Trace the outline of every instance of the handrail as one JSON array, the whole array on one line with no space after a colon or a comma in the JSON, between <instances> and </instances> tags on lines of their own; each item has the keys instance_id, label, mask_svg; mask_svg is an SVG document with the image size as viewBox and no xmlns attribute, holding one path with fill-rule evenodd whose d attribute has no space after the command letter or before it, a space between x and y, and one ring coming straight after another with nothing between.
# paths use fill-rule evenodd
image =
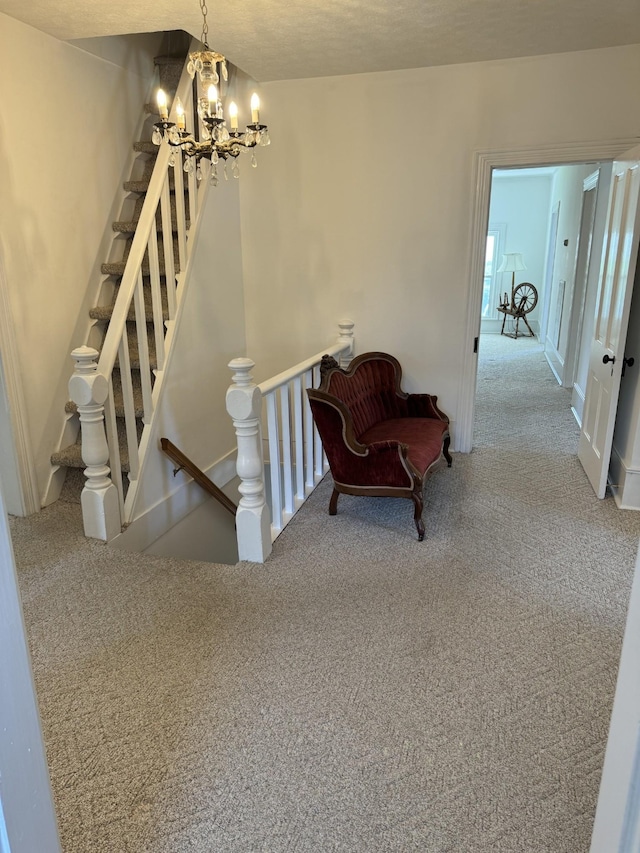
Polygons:
<instances>
[{"instance_id":1,"label":"handrail","mask_svg":"<svg viewBox=\"0 0 640 853\"><path fill-rule=\"evenodd\" d=\"M130 306L152 229L155 228L156 214L165 182L168 178L169 159L172 151L169 145L164 144L159 147L153 172L145 198L118 291L118 295L100 353L99 364L99 372L106 376L110 375L114 366ZM187 96L192 83L185 64L171 109L170 119L175 120L178 98L183 103L187 103ZM164 235L165 239L169 239L170 235Z\"/></svg>"},{"instance_id":2,"label":"handrail","mask_svg":"<svg viewBox=\"0 0 640 853\"><path fill-rule=\"evenodd\" d=\"M292 367L269 379L258 385L262 395L265 396L316 366L321 362L323 355L328 355L335 356L348 350L351 344L338 342Z\"/></svg>"},{"instance_id":3,"label":"handrail","mask_svg":"<svg viewBox=\"0 0 640 853\"><path fill-rule=\"evenodd\" d=\"M180 466L174 470L174 477L180 469L187 471L191 476L208 494L214 498L228 511L235 517L237 508L233 501L214 483L180 450L166 437L162 437L160 440L162 451L173 461Z\"/></svg>"}]
</instances>

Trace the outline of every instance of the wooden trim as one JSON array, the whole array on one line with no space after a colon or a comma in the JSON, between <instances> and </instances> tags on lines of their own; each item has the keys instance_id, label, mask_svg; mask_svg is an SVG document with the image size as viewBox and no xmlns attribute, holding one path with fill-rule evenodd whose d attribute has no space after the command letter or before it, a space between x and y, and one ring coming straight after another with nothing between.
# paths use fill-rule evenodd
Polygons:
<instances>
[{"instance_id":1,"label":"wooden trim","mask_svg":"<svg viewBox=\"0 0 640 853\"><path fill-rule=\"evenodd\" d=\"M214 483L181 451L168 439L164 437L160 440L162 451L180 467L176 471L182 469L188 472L195 482L205 490L208 494L214 498L235 517L237 508L233 501Z\"/></svg>"}]
</instances>

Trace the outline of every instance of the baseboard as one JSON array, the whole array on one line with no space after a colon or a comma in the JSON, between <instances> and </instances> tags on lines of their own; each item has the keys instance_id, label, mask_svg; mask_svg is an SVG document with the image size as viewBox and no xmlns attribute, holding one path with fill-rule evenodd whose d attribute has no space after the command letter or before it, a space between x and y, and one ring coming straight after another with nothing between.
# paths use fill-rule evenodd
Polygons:
<instances>
[{"instance_id":1,"label":"baseboard","mask_svg":"<svg viewBox=\"0 0 640 853\"><path fill-rule=\"evenodd\" d=\"M491 334L500 334L501 331L502 321L501 319L496 319L482 318L481 323L480 335Z\"/></svg>"},{"instance_id":2,"label":"baseboard","mask_svg":"<svg viewBox=\"0 0 640 853\"><path fill-rule=\"evenodd\" d=\"M571 409L580 429L582 426L582 419L584 411L585 395L582 389L578 385L574 383L573 388Z\"/></svg>"},{"instance_id":3,"label":"baseboard","mask_svg":"<svg viewBox=\"0 0 640 853\"><path fill-rule=\"evenodd\" d=\"M490 334L501 334L503 320L500 318L496 319L490 318L482 318L480 331L481 335ZM529 324L534 333L534 337L539 337L539 330L540 328L538 320L530 320ZM520 327L520 332L519 337L530 337L529 332L523 322Z\"/></svg>"},{"instance_id":4,"label":"baseboard","mask_svg":"<svg viewBox=\"0 0 640 853\"><path fill-rule=\"evenodd\" d=\"M171 493L165 496L142 515L132 521L120 535L109 541L109 545L127 551L141 552L145 550L172 527L181 521L203 503L211 498L190 478L181 484ZM236 451L235 448L203 472L221 489L236 477Z\"/></svg>"},{"instance_id":5,"label":"baseboard","mask_svg":"<svg viewBox=\"0 0 640 853\"><path fill-rule=\"evenodd\" d=\"M544 346L544 355L559 385L563 385L563 381L564 363L555 347L547 337Z\"/></svg>"},{"instance_id":6,"label":"baseboard","mask_svg":"<svg viewBox=\"0 0 640 853\"><path fill-rule=\"evenodd\" d=\"M609 471L609 485L618 509L633 510L640 510L640 470L631 469L626 467L614 446L612 450Z\"/></svg>"}]
</instances>

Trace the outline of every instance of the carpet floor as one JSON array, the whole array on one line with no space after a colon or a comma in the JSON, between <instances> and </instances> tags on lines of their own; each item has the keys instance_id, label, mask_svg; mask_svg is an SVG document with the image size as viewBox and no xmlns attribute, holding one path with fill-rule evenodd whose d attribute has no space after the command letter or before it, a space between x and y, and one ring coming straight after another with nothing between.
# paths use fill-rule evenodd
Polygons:
<instances>
[{"instance_id":1,"label":"carpet floor","mask_svg":"<svg viewBox=\"0 0 640 853\"><path fill-rule=\"evenodd\" d=\"M347 853L586 853L589 845L640 525L640 514L618 511L612 499L596 500L576 457L578 430L569 408L569 394L556 383L535 340L482 340L475 449L434 474L425 488L425 542L416 541L410 501L341 497L336 518L326 514L332 484L327 477L279 538L267 565L197 563L118 552L82 537L78 505L64 500L29 519L11 519L24 610L64 853L222 853L336 851Z\"/></svg>"}]
</instances>

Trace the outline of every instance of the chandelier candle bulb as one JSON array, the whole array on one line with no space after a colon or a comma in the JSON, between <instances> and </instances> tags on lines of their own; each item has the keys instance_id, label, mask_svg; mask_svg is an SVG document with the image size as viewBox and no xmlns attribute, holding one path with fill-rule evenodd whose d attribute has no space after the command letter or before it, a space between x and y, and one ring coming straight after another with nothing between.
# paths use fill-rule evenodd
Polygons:
<instances>
[{"instance_id":1,"label":"chandelier candle bulb","mask_svg":"<svg viewBox=\"0 0 640 853\"><path fill-rule=\"evenodd\" d=\"M228 110L230 121L231 129L237 132L238 126L238 108L235 102L231 101L229 104Z\"/></svg>"},{"instance_id":2,"label":"chandelier candle bulb","mask_svg":"<svg viewBox=\"0 0 640 853\"><path fill-rule=\"evenodd\" d=\"M209 116L215 116L217 113L217 105L218 95L216 85L210 85L208 90L209 112Z\"/></svg>"},{"instance_id":3,"label":"chandelier candle bulb","mask_svg":"<svg viewBox=\"0 0 640 853\"><path fill-rule=\"evenodd\" d=\"M184 108L181 103L179 98L176 105L177 127L180 131L185 129L185 115Z\"/></svg>"},{"instance_id":4,"label":"chandelier candle bulb","mask_svg":"<svg viewBox=\"0 0 640 853\"><path fill-rule=\"evenodd\" d=\"M166 121L168 117L167 100L165 92L161 89L159 89L156 98L160 116L162 120Z\"/></svg>"},{"instance_id":5,"label":"chandelier candle bulb","mask_svg":"<svg viewBox=\"0 0 640 853\"><path fill-rule=\"evenodd\" d=\"M251 110L252 124L259 124L259 114L260 102L259 97L257 93L253 93L251 97Z\"/></svg>"}]
</instances>

